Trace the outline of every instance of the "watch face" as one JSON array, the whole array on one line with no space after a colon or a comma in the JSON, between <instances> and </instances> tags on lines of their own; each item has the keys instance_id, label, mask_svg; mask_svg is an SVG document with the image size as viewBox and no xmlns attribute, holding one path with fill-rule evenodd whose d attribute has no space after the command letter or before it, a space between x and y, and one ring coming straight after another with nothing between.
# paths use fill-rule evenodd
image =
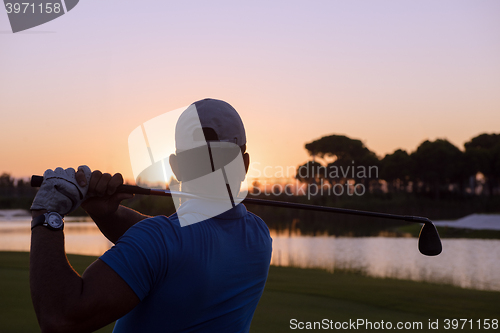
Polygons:
<instances>
[{"instance_id":1,"label":"watch face","mask_svg":"<svg viewBox=\"0 0 500 333\"><path fill-rule=\"evenodd\" d=\"M62 226L63 222L62 218L59 214L55 213L49 213L46 219L47 224L53 228L59 228Z\"/></svg>"}]
</instances>

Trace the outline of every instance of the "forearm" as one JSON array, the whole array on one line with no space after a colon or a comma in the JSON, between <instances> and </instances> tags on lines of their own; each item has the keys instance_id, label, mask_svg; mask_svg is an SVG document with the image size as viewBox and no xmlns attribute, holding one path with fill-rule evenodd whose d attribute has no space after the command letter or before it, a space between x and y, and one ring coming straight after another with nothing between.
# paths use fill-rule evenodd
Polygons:
<instances>
[{"instance_id":1,"label":"forearm","mask_svg":"<svg viewBox=\"0 0 500 333\"><path fill-rule=\"evenodd\" d=\"M33 304L42 332L90 332L102 327L123 316L140 302L133 290L115 271L99 259L88 267L82 276L73 270L66 257L64 245L64 234L60 227L62 222L57 215L46 214L48 224L40 224L44 222L41 218L34 221L35 225L31 234L30 271L30 285ZM130 199L133 195L113 192L123 181L121 175L112 176L95 171L93 175L93 183L89 185L89 176L79 169L80 175L77 180L73 169L63 170L59 168L54 171L48 169L44 174L44 181L33 203L32 214L34 218L46 212L48 206L51 212L65 212L79 204L79 199L86 196L87 190L86 186L94 190L94 197L82 202L81 206L102 215L111 215L104 218L94 218L103 232L110 240L115 241L132 225L147 217L132 210L118 206L121 200ZM102 187L111 194L105 196ZM45 174L50 174L53 178L46 178ZM79 189L78 194L71 184Z\"/></svg>"},{"instance_id":2,"label":"forearm","mask_svg":"<svg viewBox=\"0 0 500 333\"><path fill-rule=\"evenodd\" d=\"M31 294L34 307L42 331L51 331L57 328L63 328L68 326L68 321L78 311L76 308L80 299L83 285L83 281L70 265L67 259L64 248L64 236L63 231L55 231L39 226L32 229L30 259L30 282Z\"/></svg>"},{"instance_id":3,"label":"forearm","mask_svg":"<svg viewBox=\"0 0 500 333\"><path fill-rule=\"evenodd\" d=\"M82 277L73 270L67 259L64 249L64 236L63 231L54 231L40 226L33 229L32 233L30 259L30 284L32 300L39 324L42 332L69 332L73 333L92 332L114 321L130 311L140 301L130 287L110 268L104 263L98 260L88 267Z\"/></svg>"},{"instance_id":4,"label":"forearm","mask_svg":"<svg viewBox=\"0 0 500 333\"><path fill-rule=\"evenodd\" d=\"M120 205L114 214L103 216L98 216L91 214L89 214L105 237L113 243L116 243L119 238L132 226L138 222L150 217L150 216L142 214L132 209Z\"/></svg>"}]
</instances>

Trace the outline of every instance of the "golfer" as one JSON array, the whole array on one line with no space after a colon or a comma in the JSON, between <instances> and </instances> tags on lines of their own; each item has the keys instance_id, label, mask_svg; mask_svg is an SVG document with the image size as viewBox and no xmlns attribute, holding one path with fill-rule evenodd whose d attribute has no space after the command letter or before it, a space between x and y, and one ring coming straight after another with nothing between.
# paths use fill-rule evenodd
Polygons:
<instances>
[{"instance_id":1,"label":"golfer","mask_svg":"<svg viewBox=\"0 0 500 333\"><path fill-rule=\"evenodd\" d=\"M33 216L30 261L30 284L33 303L42 332L91 332L117 320L114 332L249 332L251 321L266 282L271 257L272 243L267 226L260 218L247 211L244 205L232 203L229 209L216 216L196 220L188 217L189 225L181 226L179 215L150 217L120 205L120 201L133 197L129 194L115 192L123 182L121 174L110 175L81 165L77 170L59 168L45 171L44 181L31 206ZM67 260L64 247L64 222L62 217L81 205L92 218L101 231L114 245L80 275L73 270ZM249 165L249 156L246 152L246 137L242 121L236 111L228 103L218 100L207 99L194 103L206 142L233 142L239 147L245 174ZM193 176L183 165L181 150L177 146L177 153L170 157L172 168L181 184L192 180ZM199 140L199 133L183 132L183 136L194 136L194 140ZM191 207L198 207L195 199L189 203ZM195 216L200 217L200 211L195 209Z\"/></svg>"}]
</instances>

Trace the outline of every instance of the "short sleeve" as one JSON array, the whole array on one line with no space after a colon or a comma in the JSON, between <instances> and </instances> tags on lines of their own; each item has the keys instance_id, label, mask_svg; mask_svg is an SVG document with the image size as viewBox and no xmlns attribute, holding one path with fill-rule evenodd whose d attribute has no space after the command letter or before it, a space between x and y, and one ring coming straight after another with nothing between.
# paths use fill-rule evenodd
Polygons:
<instances>
[{"instance_id":1,"label":"short sleeve","mask_svg":"<svg viewBox=\"0 0 500 333\"><path fill-rule=\"evenodd\" d=\"M159 225L155 223L154 218L144 220L131 227L117 242L113 247L102 255L100 259L113 269L132 289L141 301L145 298L158 282L166 273L168 263L166 259L168 253L167 246Z\"/></svg>"}]
</instances>

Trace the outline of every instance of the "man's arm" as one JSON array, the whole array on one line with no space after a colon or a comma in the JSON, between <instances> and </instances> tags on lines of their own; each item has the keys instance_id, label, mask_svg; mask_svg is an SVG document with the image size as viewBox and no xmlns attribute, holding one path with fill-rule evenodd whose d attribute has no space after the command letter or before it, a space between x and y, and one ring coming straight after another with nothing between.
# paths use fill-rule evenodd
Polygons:
<instances>
[{"instance_id":1,"label":"man's arm","mask_svg":"<svg viewBox=\"0 0 500 333\"><path fill-rule=\"evenodd\" d=\"M32 230L30 260L30 284L33 303L42 332L91 332L110 323L126 314L136 306L140 301L138 297L123 279L101 260L96 261L90 265L81 277L73 269L68 262L65 252L63 231L55 231L39 225ZM33 211L33 217L40 215L44 211Z\"/></svg>"},{"instance_id":2,"label":"man's arm","mask_svg":"<svg viewBox=\"0 0 500 333\"><path fill-rule=\"evenodd\" d=\"M107 239L113 243L116 243L121 236L132 226L138 222L150 217L151 216L144 215L134 210L121 205L120 205L115 212L107 216L101 216L91 213L91 210L87 210L87 212L96 224L102 233Z\"/></svg>"},{"instance_id":3,"label":"man's arm","mask_svg":"<svg viewBox=\"0 0 500 333\"><path fill-rule=\"evenodd\" d=\"M82 276L73 270L66 257L64 246L64 232L51 230L43 226L37 226L32 230L30 260L30 283L32 299L39 323L43 332L90 332L106 325L123 316L136 306L141 301L125 281L112 269L102 261L98 260L88 267ZM123 200L134 196L130 194L116 193L116 188L124 182L121 174L103 174L99 171L94 171L88 181L81 167L75 175L76 180L91 197L81 204L92 217L105 236L113 242L117 241L132 225L148 217L118 204ZM36 210L32 212L33 218L46 211Z\"/></svg>"},{"instance_id":4,"label":"man's arm","mask_svg":"<svg viewBox=\"0 0 500 333\"><path fill-rule=\"evenodd\" d=\"M121 193L116 193L116 189L123 184L123 179L121 174L116 174L112 176L106 173L104 174L97 170L92 173L90 180L88 184L83 171L79 169L76 174L76 180L83 186L88 186L88 195L90 198L83 202L82 206L94 221L100 230L107 239L114 243L132 226L136 223L150 217L142 214L132 209L119 205L122 200L132 198L133 194Z\"/></svg>"}]
</instances>

